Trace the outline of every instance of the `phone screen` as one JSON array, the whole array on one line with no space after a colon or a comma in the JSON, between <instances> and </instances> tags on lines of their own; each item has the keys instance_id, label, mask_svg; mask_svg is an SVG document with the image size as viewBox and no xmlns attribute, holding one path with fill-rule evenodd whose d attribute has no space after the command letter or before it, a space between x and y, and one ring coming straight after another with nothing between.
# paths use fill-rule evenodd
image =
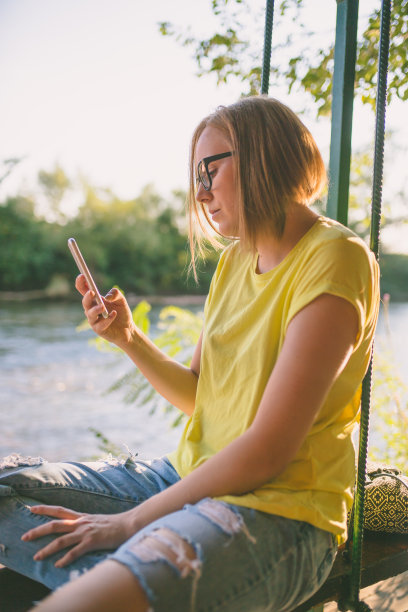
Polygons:
<instances>
[{"instance_id":1,"label":"phone screen","mask_svg":"<svg viewBox=\"0 0 408 612\"><path fill-rule=\"evenodd\" d=\"M80 272L84 275L87 282L88 286L94 293L96 302L104 307L104 309L101 314L105 319L109 316L108 312L104 304L98 289L78 246L74 238L68 238L68 246L72 254Z\"/></svg>"}]
</instances>

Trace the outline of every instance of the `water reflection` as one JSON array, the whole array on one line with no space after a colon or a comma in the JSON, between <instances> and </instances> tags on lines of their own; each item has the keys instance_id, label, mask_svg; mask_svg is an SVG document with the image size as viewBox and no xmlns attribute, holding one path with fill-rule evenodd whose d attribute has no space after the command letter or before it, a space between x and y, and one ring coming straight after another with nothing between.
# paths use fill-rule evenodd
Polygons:
<instances>
[{"instance_id":1,"label":"water reflection","mask_svg":"<svg viewBox=\"0 0 408 612\"><path fill-rule=\"evenodd\" d=\"M120 391L109 395L103 394L119 375L129 370L129 361L119 360L113 355L99 352L87 343L93 331L78 333L75 328L83 319L81 304L46 303L21 303L1 305L0 314L0 455L18 452L24 454L41 455L50 460L73 459L84 459L100 455L97 438L89 431L91 427L101 431L118 446L127 445L131 451L145 458L162 454L173 449L180 433L170 427L171 418L162 413L150 416L147 408L124 405ZM402 378L408 383L408 361L406 349L408 342L408 304L392 304L390 308L391 337L387 336L383 316L379 321L377 345L391 347ZM157 307L153 312L153 323L158 313Z\"/></svg>"},{"instance_id":2,"label":"water reflection","mask_svg":"<svg viewBox=\"0 0 408 612\"><path fill-rule=\"evenodd\" d=\"M115 356L99 352L88 344L88 340L94 335L92 331L78 333L75 328L83 319L82 306L73 304L27 303L23 304L2 305L0 312L0 455L18 452L43 456L49 460L82 459L101 455L96 437L89 431L90 427L100 430L119 446L126 444L133 452L145 457L162 454L174 448L180 433L170 427L170 420L161 414L150 416L147 409L122 404L121 393L103 394L120 374L129 369L129 365Z\"/></svg>"}]
</instances>

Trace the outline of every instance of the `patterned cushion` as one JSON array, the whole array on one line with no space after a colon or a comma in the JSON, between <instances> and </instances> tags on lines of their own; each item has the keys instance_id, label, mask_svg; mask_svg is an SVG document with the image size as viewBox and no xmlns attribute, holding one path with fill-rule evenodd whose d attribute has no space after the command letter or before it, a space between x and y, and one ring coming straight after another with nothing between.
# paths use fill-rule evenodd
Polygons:
<instances>
[{"instance_id":1,"label":"patterned cushion","mask_svg":"<svg viewBox=\"0 0 408 612\"><path fill-rule=\"evenodd\" d=\"M368 464L367 469L367 478L365 488L364 528L372 531L392 533L408 533L408 477L402 475L400 470L386 466L372 464Z\"/></svg>"}]
</instances>

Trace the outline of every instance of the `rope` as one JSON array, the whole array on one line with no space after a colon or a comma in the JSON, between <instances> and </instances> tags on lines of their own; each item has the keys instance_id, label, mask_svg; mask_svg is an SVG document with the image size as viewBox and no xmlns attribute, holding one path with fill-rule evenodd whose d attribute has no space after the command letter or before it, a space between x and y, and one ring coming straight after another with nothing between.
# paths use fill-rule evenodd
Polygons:
<instances>
[{"instance_id":1,"label":"rope","mask_svg":"<svg viewBox=\"0 0 408 612\"><path fill-rule=\"evenodd\" d=\"M261 83L261 94L268 94L269 88L270 65L271 59L272 37L273 22L274 4L274 0L267 0L266 6L265 27L263 57L263 61Z\"/></svg>"},{"instance_id":2,"label":"rope","mask_svg":"<svg viewBox=\"0 0 408 612\"><path fill-rule=\"evenodd\" d=\"M364 527L364 500L366 473L370 407L371 388L372 378L372 358L371 356L369 367L362 386L361 413L358 466L353 528L352 551L350 585L350 603L352 604L349 609L354 610L371 610L364 603L359 601L359 594L361 583L361 566L362 550Z\"/></svg>"},{"instance_id":3,"label":"rope","mask_svg":"<svg viewBox=\"0 0 408 612\"><path fill-rule=\"evenodd\" d=\"M359 600L359 592L361 584L361 564L364 523L364 500L368 439L371 387L372 371L372 355L362 388L360 433L358 466L354 513L352 549L352 563L348 597L343 601L339 603L339 610L351 610L361 612L371 609L364 602ZM379 238L380 230L384 149L384 147L388 59L389 53L390 31L391 0L382 0L379 61L376 108L375 147L374 157L370 246L378 262L379 256Z\"/></svg>"},{"instance_id":4,"label":"rope","mask_svg":"<svg viewBox=\"0 0 408 612\"><path fill-rule=\"evenodd\" d=\"M378 261L379 255L379 239L381 216L382 184L383 174L384 144L386 106L387 82L388 61L390 38L390 30L391 0L383 0L382 7L380 37L380 51L377 92L376 113L375 147L374 162L371 228L370 247L375 254Z\"/></svg>"}]
</instances>

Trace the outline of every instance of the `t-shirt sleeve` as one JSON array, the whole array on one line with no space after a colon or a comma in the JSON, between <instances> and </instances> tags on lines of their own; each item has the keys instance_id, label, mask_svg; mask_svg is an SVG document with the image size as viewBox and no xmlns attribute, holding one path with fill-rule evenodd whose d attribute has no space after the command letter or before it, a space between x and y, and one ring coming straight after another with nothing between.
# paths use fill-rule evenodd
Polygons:
<instances>
[{"instance_id":1,"label":"t-shirt sleeve","mask_svg":"<svg viewBox=\"0 0 408 612\"><path fill-rule=\"evenodd\" d=\"M286 328L291 320L297 313L320 295L327 293L346 299L354 306L358 315L358 332L355 344L357 348L361 337L361 333L369 318L375 318L378 298L378 283L379 279L378 266L374 256L359 238L343 237L322 243L310 254L306 256L300 266L295 280L286 322Z\"/></svg>"}]
</instances>

